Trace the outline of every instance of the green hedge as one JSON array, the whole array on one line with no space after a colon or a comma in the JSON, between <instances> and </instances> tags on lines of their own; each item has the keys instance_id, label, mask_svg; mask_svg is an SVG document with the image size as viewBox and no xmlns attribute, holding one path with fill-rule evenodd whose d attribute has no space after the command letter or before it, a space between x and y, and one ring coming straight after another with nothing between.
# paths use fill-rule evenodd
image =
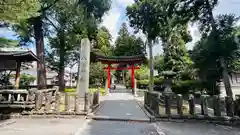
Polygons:
<instances>
[{"instance_id":1,"label":"green hedge","mask_svg":"<svg viewBox=\"0 0 240 135\"><path fill-rule=\"evenodd\" d=\"M181 94L185 94L190 92L188 91L202 91L204 89L208 90L208 94L216 94L220 91L216 88L215 87L214 93L211 91L213 91L209 85L205 82L198 81L194 80L186 80L184 81L177 81L173 82L172 89L174 93ZM164 80L163 79L155 78L154 81L155 89L153 90L159 91L163 91L162 87L160 87L164 84ZM137 87L141 89L146 89L148 88L149 80L138 80L137 83Z\"/></svg>"}]
</instances>

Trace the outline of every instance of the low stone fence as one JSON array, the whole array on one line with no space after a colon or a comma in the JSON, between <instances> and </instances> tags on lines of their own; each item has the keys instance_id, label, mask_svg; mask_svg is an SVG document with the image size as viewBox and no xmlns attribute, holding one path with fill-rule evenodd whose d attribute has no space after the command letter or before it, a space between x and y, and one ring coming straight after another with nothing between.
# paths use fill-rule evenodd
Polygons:
<instances>
[{"instance_id":1,"label":"low stone fence","mask_svg":"<svg viewBox=\"0 0 240 135\"><path fill-rule=\"evenodd\" d=\"M84 97L82 98L78 98L77 94L71 93L61 93L58 91L58 87L53 87L55 88L40 90L35 89L25 90L1 90L0 93L0 113L3 114L8 114L31 115L43 115L47 114L52 115L78 115L83 114L85 115L95 108L99 105L99 92L90 93L90 92L86 93Z\"/></svg>"},{"instance_id":2,"label":"low stone fence","mask_svg":"<svg viewBox=\"0 0 240 135\"><path fill-rule=\"evenodd\" d=\"M209 104L207 99L208 95L201 95L200 98L200 105L195 104L195 97L191 94L189 94L187 103L183 100L183 96L180 94L163 94L156 92L147 92L146 90L144 97L144 107L157 119L165 118L176 119L192 119L218 121L224 121L237 124L240 124L240 116L239 118L240 112L240 100L237 96L235 101L229 97L225 97L224 104L222 106L223 102L219 96L213 96L212 105L213 105L213 109L209 108L208 105ZM224 110L226 112L221 112ZM225 109L221 108L224 107Z\"/></svg>"}]
</instances>

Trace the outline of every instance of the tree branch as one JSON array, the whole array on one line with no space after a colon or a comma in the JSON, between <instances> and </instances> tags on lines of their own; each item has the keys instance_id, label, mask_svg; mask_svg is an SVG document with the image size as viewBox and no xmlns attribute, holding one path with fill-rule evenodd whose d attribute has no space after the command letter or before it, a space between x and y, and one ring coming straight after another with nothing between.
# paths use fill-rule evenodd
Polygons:
<instances>
[{"instance_id":1,"label":"tree branch","mask_svg":"<svg viewBox=\"0 0 240 135\"><path fill-rule=\"evenodd\" d=\"M45 17L48 22L57 30L58 30L58 27L47 17Z\"/></svg>"},{"instance_id":2,"label":"tree branch","mask_svg":"<svg viewBox=\"0 0 240 135\"><path fill-rule=\"evenodd\" d=\"M53 3L48 6L44 8L39 10L39 12L44 12L50 8L55 4L57 4L55 3L59 1L60 0L55 0Z\"/></svg>"}]
</instances>

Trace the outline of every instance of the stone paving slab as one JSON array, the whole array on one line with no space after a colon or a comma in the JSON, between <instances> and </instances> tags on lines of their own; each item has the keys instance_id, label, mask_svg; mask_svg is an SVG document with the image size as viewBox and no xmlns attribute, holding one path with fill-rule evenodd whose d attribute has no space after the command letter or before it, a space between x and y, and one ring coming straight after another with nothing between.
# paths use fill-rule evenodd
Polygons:
<instances>
[{"instance_id":1,"label":"stone paving slab","mask_svg":"<svg viewBox=\"0 0 240 135\"><path fill-rule=\"evenodd\" d=\"M0 127L0 134L3 135L73 135L79 130L82 128L86 121L84 118L74 118L72 119L14 119L16 120L12 119L11 121L15 121L15 123Z\"/></svg>"},{"instance_id":2,"label":"stone paving slab","mask_svg":"<svg viewBox=\"0 0 240 135\"><path fill-rule=\"evenodd\" d=\"M101 116L104 117L117 119L118 118L132 120L149 120L145 113L144 112L140 107L134 98L130 93L110 93L110 95L104 97L103 106L102 104L101 108L94 114L99 117Z\"/></svg>"}]
</instances>

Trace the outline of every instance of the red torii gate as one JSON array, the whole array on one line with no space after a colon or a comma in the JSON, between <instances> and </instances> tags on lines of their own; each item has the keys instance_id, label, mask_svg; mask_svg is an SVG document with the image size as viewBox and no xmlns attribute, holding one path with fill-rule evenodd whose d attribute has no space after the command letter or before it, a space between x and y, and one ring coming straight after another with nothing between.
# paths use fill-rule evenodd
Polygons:
<instances>
[{"instance_id":1,"label":"red torii gate","mask_svg":"<svg viewBox=\"0 0 240 135\"><path fill-rule=\"evenodd\" d=\"M132 72L131 77L132 75L132 89L136 88L135 87L135 72L133 72L137 69L141 69L140 68L139 66L135 66L134 64L137 64L142 62L145 58L146 57L142 55L138 55L136 56L126 56L110 57L98 56L97 59L98 60L102 62L103 64L107 64L107 66L103 68L106 70L107 70L108 74L108 87L110 90L111 78L111 73L110 75L111 70L131 70ZM111 67L111 64L121 64L119 63L123 63L131 65L131 66L126 68L124 67L125 68L117 67Z\"/></svg>"}]
</instances>

